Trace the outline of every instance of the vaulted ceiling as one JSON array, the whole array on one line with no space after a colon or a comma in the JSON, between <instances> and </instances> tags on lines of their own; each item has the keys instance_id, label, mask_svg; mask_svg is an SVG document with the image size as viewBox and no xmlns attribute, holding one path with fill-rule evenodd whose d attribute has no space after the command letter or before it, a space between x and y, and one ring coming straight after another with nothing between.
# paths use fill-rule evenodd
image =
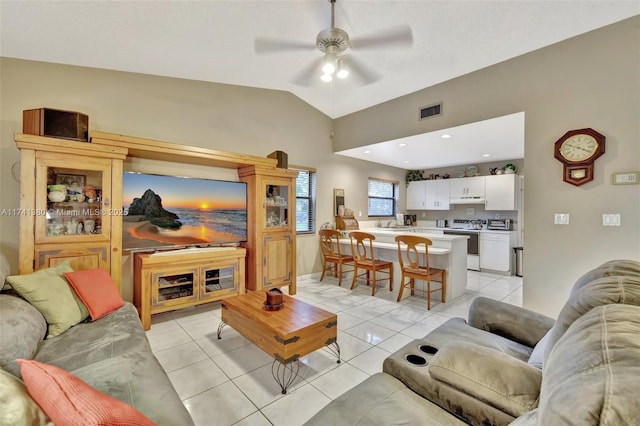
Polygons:
<instances>
[{"instance_id":1,"label":"vaulted ceiling","mask_svg":"<svg viewBox=\"0 0 640 426\"><path fill-rule=\"evenodd\" d=\"M411 46L384 46L366 48L366 42L348 51L347 66L351 57L378 80L366 85L353 67L348 78L325 83L320 80L320 70L310 68L310 64L318 64L323 54L314 48L317 33L330 26L330 4L328 0L299 1L82 1L19 1L1 0L0 5L0 55L8 57L288 91L334 119L340 117L615 22L640 14L640 1L395 1L336 0L335 25L347 31L353 40L383 37L399 27L410 26L413 38ZM265 54L256 54L255 39L276 39L290 44L295 49ZM298 84L307 73L313 73L306 86Z\"/></svg>"}]
</instances>

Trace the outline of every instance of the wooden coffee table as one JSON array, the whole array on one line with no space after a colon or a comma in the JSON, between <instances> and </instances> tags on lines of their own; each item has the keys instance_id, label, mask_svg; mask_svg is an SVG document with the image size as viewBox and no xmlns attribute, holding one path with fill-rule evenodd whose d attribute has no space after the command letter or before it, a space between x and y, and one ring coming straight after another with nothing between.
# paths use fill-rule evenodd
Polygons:
<instances>
[{"instance_id":1,"label":"wooden coffee table","mask_svg":"<svg viewBox=\"0 0 640 426\"><path fill-rule=\"evenodd\" d=\"M286 394L287 389L299 374L299 358L323 347L327 346L338 358L337 362L340 363L340 350L337 340L337 315L291 297L284 295L284 305L279 311L267 311L264 306L266 299L266 291L256 291L228 298L222 300L221 321L218 327L217 336L221 340L221 333L225 325L229 325L250 341L274 358L272 366L272 375L281 388L282 394Z\"/></svg>"}]
</instances>

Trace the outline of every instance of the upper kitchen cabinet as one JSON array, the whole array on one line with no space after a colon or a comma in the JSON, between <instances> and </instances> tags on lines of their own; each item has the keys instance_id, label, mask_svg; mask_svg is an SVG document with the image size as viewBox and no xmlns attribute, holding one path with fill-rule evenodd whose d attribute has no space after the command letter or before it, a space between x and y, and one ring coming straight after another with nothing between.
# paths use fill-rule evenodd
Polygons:
<instances>
[{"instance_id":1,"label":"upper kitchen cabinet","mask_svg":"<svg viewBox=\"0 0 640 426\"><path fill-rule=\"evenodd\" d=\"M449 180L440 179L436 180L432 180L426 181L426 198L425 202L427 210L450 210L450 204L449 200L450 196L450 189Z\"/></svg>"},{"instance_id":2,"label":"upper kitchen cabinet","mask_svg":"<svg viewBox=\"0 0 640 426\"><path fill-rule=\"evenodd\" d=\"M407 188L407 210L449 210L449 180L441 179L433 180L412 181Z\"/></svg>"},{"instance_id":3,"label":"upper kitchen cabinet","mask_svg":"<svg viewBox=\"0 0 640 426\"><path fill-rule=\"evenodd\" d=\"M406 206L407 210L422 210L426 209L426 180L419 181L415 181L409 182L406 193L407 202Z\"/></svg>"},{"instance_id":4,"label":"upper kitchen cabinet","mask_svg":"<svg viewBox=\"0 0 640 426\"><path fill-rule=\"evenodd\" d=\"M459 178L450 179L450 199L464 200L483 199L485 196L485 181L486 176L475 176L477 177Z\"/></svg>"},{"instance_id":5,"label":"upper kitchen cabinet","mask_svg":"<svg viewBox=\"0 0 640 426\"><path fill-rule=\"evenodd\" d=\"M517 210L520 185L519 186L520 179L518 175L514 174L504 174L502 175L496 175L486 176L486 201L485 210Z\"/></svg>"}]
</instances>

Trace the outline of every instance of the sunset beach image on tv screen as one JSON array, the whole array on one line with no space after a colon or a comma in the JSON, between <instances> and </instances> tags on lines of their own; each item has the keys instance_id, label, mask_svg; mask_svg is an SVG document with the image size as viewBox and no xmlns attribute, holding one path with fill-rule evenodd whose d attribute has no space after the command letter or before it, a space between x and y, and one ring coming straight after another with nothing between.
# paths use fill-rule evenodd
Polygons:
<instances>
[{"instance_id":1,"label":"sunset beach image on tv screen","mask_svg":"<svg viewBox=\"0 0 640 426\"><path fill-rule=\"evenodd\" d=\"M125 173L123 177L123 249L129 249L174 246L220 244L246 241L247 233L247 224L246 183L239 182L135 173Z\"/></svg>"}]
</instances>

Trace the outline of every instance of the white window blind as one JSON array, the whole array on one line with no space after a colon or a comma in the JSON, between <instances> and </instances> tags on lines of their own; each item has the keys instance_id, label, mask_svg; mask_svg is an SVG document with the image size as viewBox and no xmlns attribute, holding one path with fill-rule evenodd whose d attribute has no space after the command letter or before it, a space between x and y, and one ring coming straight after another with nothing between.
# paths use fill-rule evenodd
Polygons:
<instances>
[{"instance_id":1,"label":"white window blind","mask_svg":"<svg viewBox=\"0 0 640 426\"><path fill-rule=\"evenodd\" d=\"M398 188L398 184L399 183L371 178L368 179L368 216L387 217L394 217L397 211Z\"/></svg>"},{"instance_id":2,"label":"white window blind","mask_svg":"<svg viewBox=\"0 0 640 426\"><path fill-rule=\"evenodd\" d=\"M296 233L311 233L315 232L315 220L316 182L316 174L315 170L305 169L299 169L299 173L296 182Z\"/></svg>"}]
</instances>

